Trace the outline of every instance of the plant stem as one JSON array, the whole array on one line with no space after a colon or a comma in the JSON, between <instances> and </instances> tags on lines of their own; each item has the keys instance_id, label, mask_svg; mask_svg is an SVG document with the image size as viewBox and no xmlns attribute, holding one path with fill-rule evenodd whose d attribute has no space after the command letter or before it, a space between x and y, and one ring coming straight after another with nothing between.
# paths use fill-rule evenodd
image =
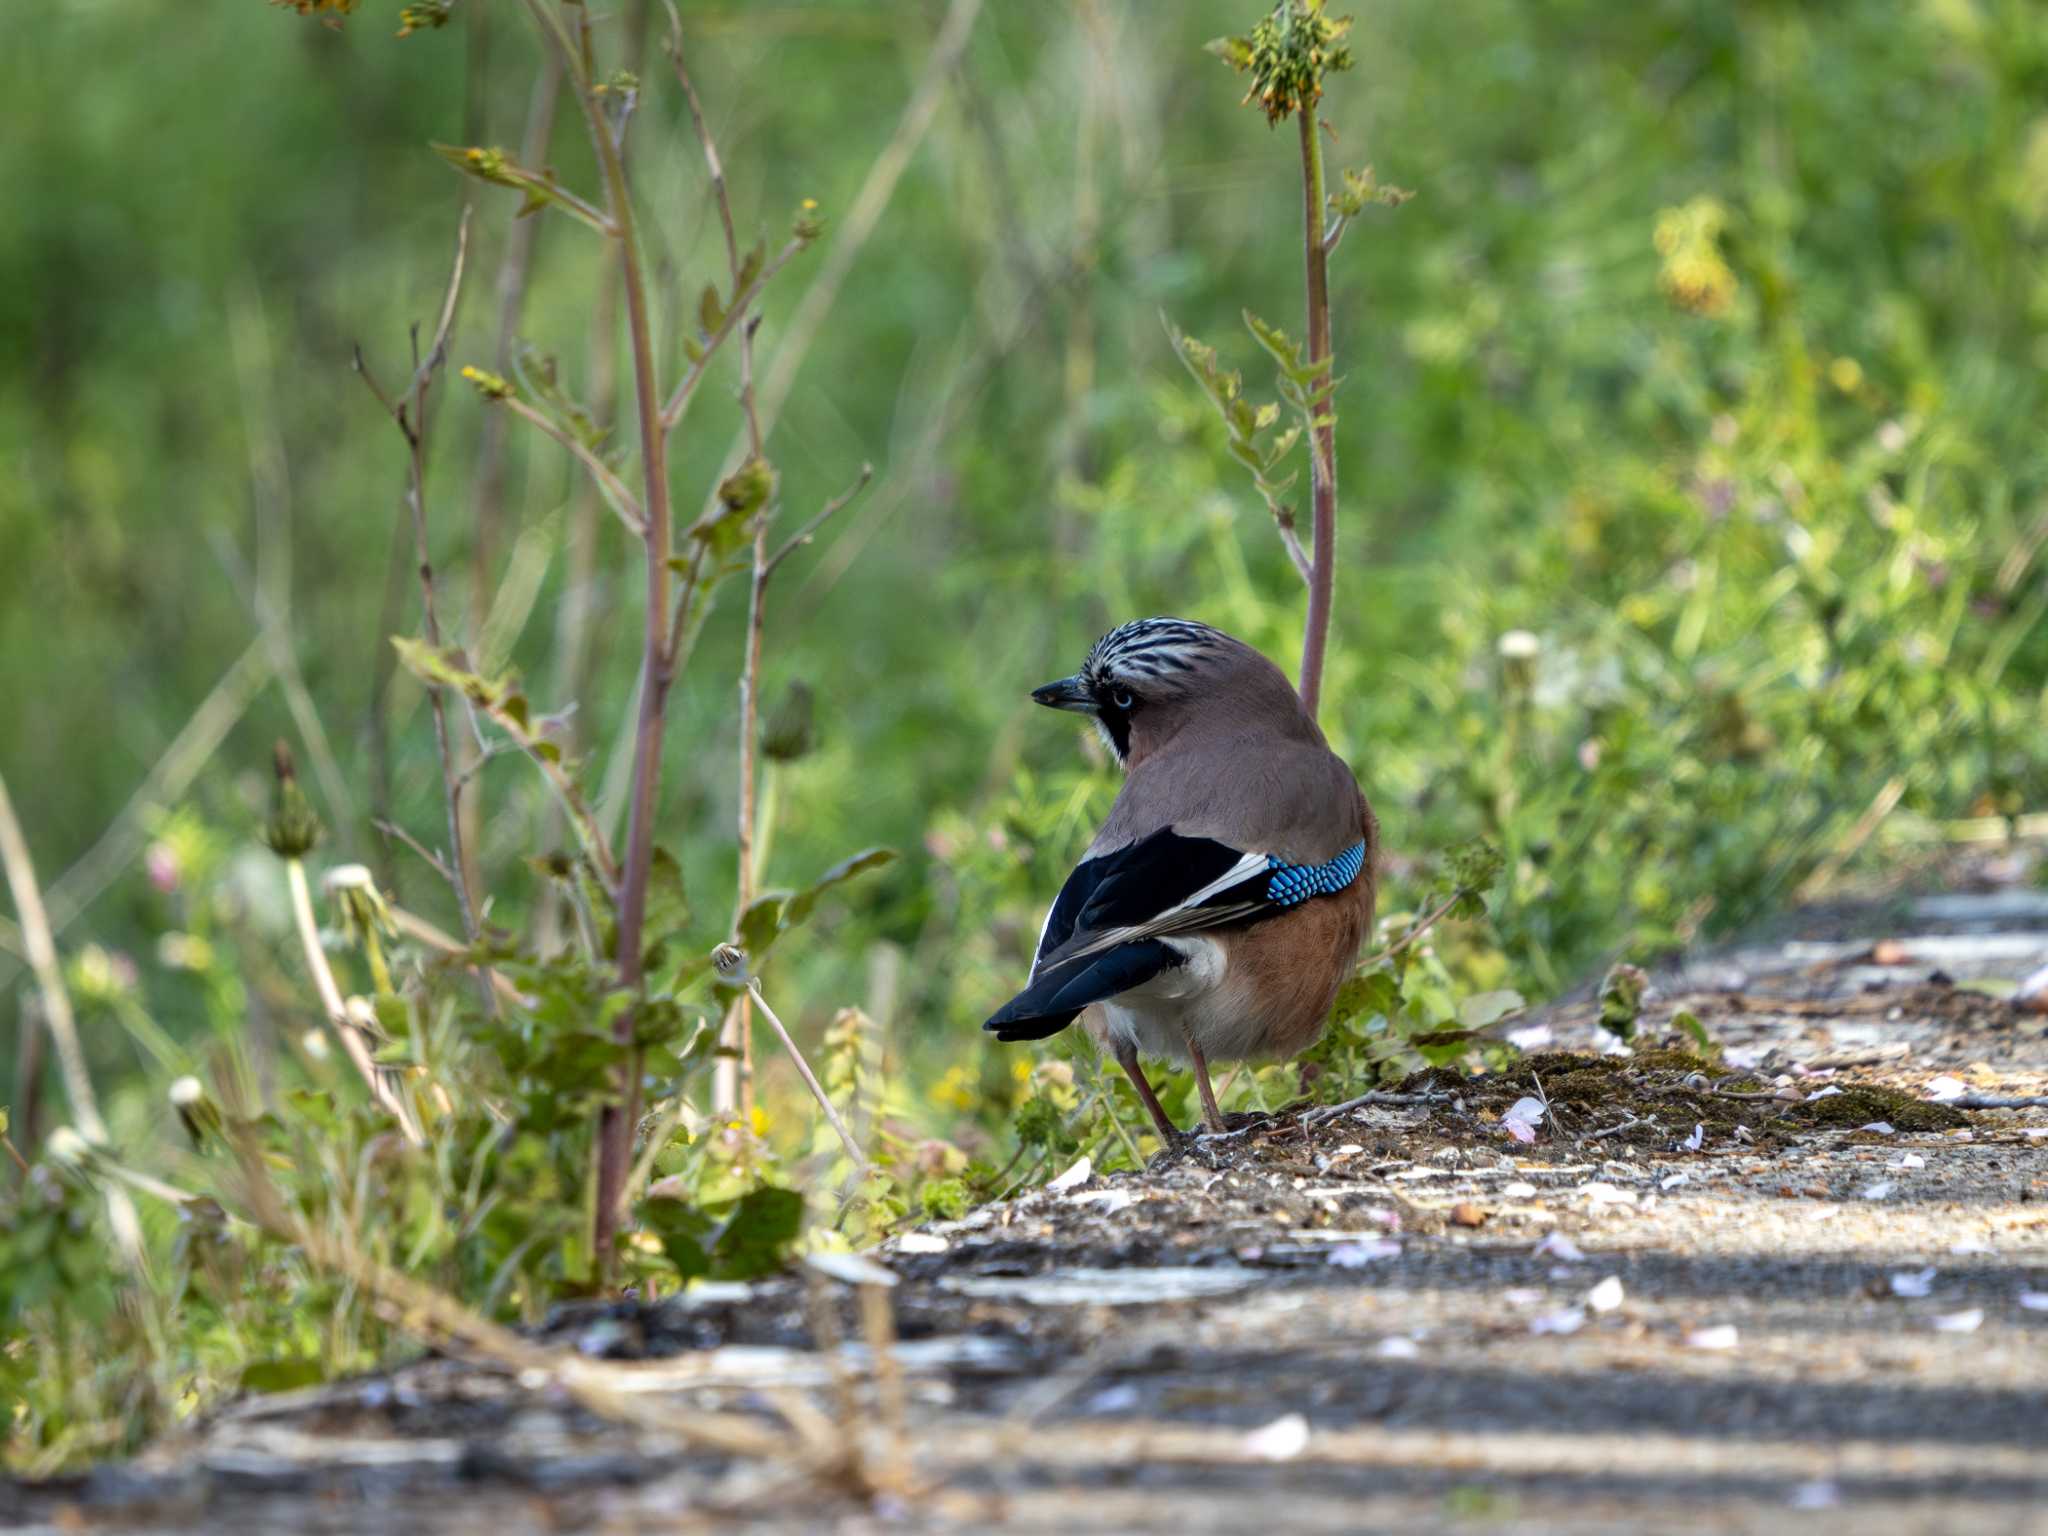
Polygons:
<instances>
[{"instance_id":1,"label":"plant stem","mask_svg":"<svg viewBox=\"0 0 2048 1536\"><path fill-rule=\"evenodd\" d=\"M349 1058L380 1105L393 1115L409 1143L423 1145L424 1139L411 1113L383 1076L347 1012L346 1005L321 946L317 921L312 907L309 883L302 859L288 859L286 869L295 923L309 969L329 1024Z\"/></svg>"},{"instance_id":2,"label":"plant stem","mask_svg":"<svg viewBox=\"0 0 2048 1536\"><path fill-rule=\"evenodd\" d=\"M750 979L744 996L759 1003L762 1013L768 1020L840 1139L847 1154L859 1169L866 1170L868 1161L842 1120L787 1029L762 995L758 979Z\"/></svg>"},{"instance_id":3,"label":"plant stem","mask_svg":"<svg viewBox=\"0 0 2048 1536\"><path fill-rule=\"evenodd\" d=\"M28 847L4 781L0 779L0 857L43 1003L43 1016L55 1044L78 1130L88 1143L103 1148L110 1138L100 1114ZM148 1260L136 1211L125 1191L111 1188L105 1189L110 1227L127 1261L140 1279L148 1280Z\"/></svg>"},{"instance_id":4,"label":"plant stem","mask_svg":"<svg viewBox=\"0 0 2048 1536\"><path fill-rule=\"evenodd\" d=\"M1310 716L1317 714L1332 610L1335 567L1336 473L1333 401L1320 401L1313 422L1311 455L1313 528L1309 573L1309 604L1304 636L1298 691ZM1328 266L1322 219L1326 199L1319 125L1312 104L1304 103L1298 113L1303 163L1308 350L1312 392L1321 393L1334 379L1328 287Z\"/></svg>"},{"instance_id":5,"label":"plant stem","mask_svg":"<svg viewBox=\"0 0 2048 1536\"><path fill-rule=\"evenodd\" d=\"M672 521L652 329L621 146L596 95L587 63L542 0L528 0L529 9L557 50L587 125L606 185L607 215L617 250L633 365L636 415L642 464L646 591L639 704L636 719L627 843L617 891L617 958L619 986L637 993L643 984L643 936L672 663L667 642ZM600 1113L593 1246L601 1270L610 1271L639 1100L639 1053L633 1052L620 1100ZM622 1043L631 1041L636 1012L629 1008L617 1020L613 1034Z\"/></svg>"}]
</instances>

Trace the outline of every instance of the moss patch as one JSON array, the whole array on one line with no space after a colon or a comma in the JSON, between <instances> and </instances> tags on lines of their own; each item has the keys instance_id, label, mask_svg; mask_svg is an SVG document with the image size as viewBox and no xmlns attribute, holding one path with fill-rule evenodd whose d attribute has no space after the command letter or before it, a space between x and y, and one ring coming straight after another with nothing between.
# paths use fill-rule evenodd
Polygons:
<instances>
[{"instance_id":1,"label":"moss patch","mask_svg":"<svg viewBox=\"0 0 2048 1536\"><path fill-rule=\"evenodd\" d=\"M1842 1092L1789 1106L1788 1116L1802 1123L1821 1127L1852 1128L1879 1121L1887 1122L1900 1131L1939 1131L1967 1126L1968 1118L1955 1108L1921 1099L1899 1090L1865 1085L1844 1088Z\"/></svg>"}]
</instances>

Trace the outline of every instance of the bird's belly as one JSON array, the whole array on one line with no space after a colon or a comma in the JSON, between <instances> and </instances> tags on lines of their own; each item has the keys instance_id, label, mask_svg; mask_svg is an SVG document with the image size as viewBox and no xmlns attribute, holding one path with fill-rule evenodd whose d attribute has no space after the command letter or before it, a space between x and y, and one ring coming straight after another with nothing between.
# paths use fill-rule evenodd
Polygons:
<instances>
[{"instance_id":1,"label":"bird's belly","mask_svg":"<svg viewBox=\"0 0 2048 1536\"><path fill-rule=\"evenodd\" d=\"M1142 1055L1189 1062L1189 1038L1211 1060L1235 1060L1264 1052L1268 1020L1230 981L1224 947L1211 939L1194 935L1166 941L1186 957L1185 962L1100 1005L1105 1033L1110 1043L1127 1042Z\"/></svg>"}]
</instances>

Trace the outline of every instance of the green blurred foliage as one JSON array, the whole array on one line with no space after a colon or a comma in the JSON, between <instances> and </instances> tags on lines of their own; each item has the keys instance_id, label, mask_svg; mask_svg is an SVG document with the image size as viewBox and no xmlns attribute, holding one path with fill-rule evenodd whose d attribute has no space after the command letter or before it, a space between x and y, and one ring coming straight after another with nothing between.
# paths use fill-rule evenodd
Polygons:
<instances>
[{"instance_id":1,"label":"green blurred foliage","mask_svg":"<svg viewBox=\"0 0 2048 1536\"><path fill-rule=\"evenodd\" d=\"M1449 898L1445 924L1360 973L1310 1061L1244 1072L1230 1106L1271 1107L1478 1052L1498 1019L1604 965L1726 930L1786 897L1880 805L1918 822L2039 807L2045 785L2042 368L2048 361L2048 13L2021 0L1913 0L1855 5L1390 0L1359 12L1324 101L1333 167L1361 167L1333 263L1342 559L1323 717L1384 823L1387 937ZM46 884L93 898L60 936L117 1150L131 1164L226 1193L231 1160L193 1145L164 1088L195 1070L287 1178L301 1214L498 1317L529 1317L587 1281L589 1114L616 1062L605 968L545 958L534 926L609 928L533 762L499 744L476 769L495 955L536 1004L484 1019L470 987L421 950L377 1008L389 1059L462 1085L461 1102L420 1101L431 1151L406 1154L348 1076L306 1044L319 1014L264 832L269 742L288 734L328 834L313 862L366 861L401 904L455 930L447 887L372 816L443 845L440 775L422 692L388 642L420 628L400 439L349 368L355 345L387 381L409 369L408 326L433 324L463 199L476 199L470 279L449 362L519 383L623 469L631 435L580 414L618 391L627 360L593 317L602 243L574 221L540 213L520 342L499 355L497 281L520 196L455 176L429 146L518 146L539 57L517 6L408 7L364 1L338 30L258 6L48 8L1 53L0 686L14 703L0 759ZM1045 907L1115 790L1095 741L1026 699L1116 621L1156 612L1207 618L1294 664L1305 597L1261 503L1206 386L1239 371L1254 401L1277 393L1244 309L1298 332L1301 206L1292 134L1271 133L1203 43L1257 20L1237 3L989 5L768 438L785 532L875 463L877 480L777 577L764 656L762 982L879 1166L856 1171L763 1034L761 1147L697 1117L661 1125L629 1273L643 1283L759 1269L795 1232L781 1188L849 1191L802 1240L855 1243L1062 1168L1145 1156L1150 1130L1127 1085L1072 1030L1037 1054L986 1045L975 1025L1022 980ZM0 1387L38 1394L9 1437L9 1460L45 1467L115 1448L235 1383L274 1388L366 1363L395 1339L359 1293L214 1205L144 1208L167 1310L133 1305L108 1277L103 1219L76 1174L41 1163L0 1228ZM484 678L521 677L515 725L571 762L600 818L613 811L638 645L638 554L603 513L584 586L571 545L580 471L557 446L442 379L426 494L446 627ZM815 198L824 234L768 288L759 354L770 368L932 46L931 7L844 2L683 7L686 44L730 178L743 248ZM696 1084L721 995L702 958L732 927L740 598L727 590L674 697L662 815L657 1089ZM631 146L667 373L680 374L725 255L686 109L650 43ZM266 621L303 699L268 687L175 798L137 808L148 849L101 891L62 882ZM678 519L711 510L740 424L728 351L674 442ZM593 189L592 154L565 102L543 157L567 186ZM843 885L811 882L877 845L905 857ZM479 519L483 441L503 431L502 491ZM1219 349L1190 378L1160 317ZM0 943L5 1018L32 989ZM1170 1074L1161 1097L1188 1122L1192 1084Z\"/></svg>"}]
</instances>

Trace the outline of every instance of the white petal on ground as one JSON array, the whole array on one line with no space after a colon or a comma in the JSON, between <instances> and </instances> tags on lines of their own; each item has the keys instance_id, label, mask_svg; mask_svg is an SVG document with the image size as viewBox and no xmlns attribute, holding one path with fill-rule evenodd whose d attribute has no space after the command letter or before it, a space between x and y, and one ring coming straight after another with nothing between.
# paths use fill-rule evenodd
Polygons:
<instances>
[{"instance_id":1,"label":"white petal on ground","mask_svg":"<svg viewBox=\"0 0 2048 1536\"><path fill-rule=\"evenodd\" d=\"M1420 1347L1415 1340L1402 1336L1393 1336L1382 1340L1375 1349L1375 1353L1378 1357L1388 1359L1417 1359L1420 1354Z\"/></svg>"},{"instance_id":2,"label":"white petal on ground","mask_svg":"<svg viewBox=\"0 0 2048 1536\"><path fill-rule=\"evenodd\" d=\"M1801 1510L1818 1510L1835 1508L1840 1502L1840 1490L1832 1481L1818 1480L1802 1484L1793 1491L1789 1504L1791 1508Z\"/></svg>"},{"instance_id":3,"label":"white petal on ground","mask_svg":"<svg viewBox=\"0 0 2048 1536\"><path fill-rule=\"evenodd\" d=\"M1273 1461L1287 1461L1299 1456L1309 1443L1310 1428L1306 1419L1300 1414L1288 1414L1246 1435L1242 1443L1244 1452L1259 1459Z\"/></svg>"},{"instance_id":4,"label":"white petal on ground","mask_svg":"<svg viewBox=\"0 0 2048 1536\"><path fill-rule=\"evenodd\" d=\"M1502 1197L1508 1199L1528 1199L1536 1197L1539 1192L1536 1186L1526 1181L1516 1180L1503 1185L1500 1191Z\"/></svg>"},{"instance_id":5,"label":"white petal on ground","mask_svg":"<svg viewBox=\"0 0 2048 1536\"><path fill-rule=\"evenodd\" d=\"M1375 1239L1369 1241L1345 1243L1329 1250L1326 1261L1333 1266L1343 1268L1361 1268L1374 1262L1399 1257L1403 1246L1397 1241L1390 1239Z\"/></svg>"},{"instance_id":6,"label":"white petal on ground","mask_svg":"<svg viewBox=\"0 0 2048 1536\"><path fill-rule=\"evenodd\" d=\"M1703 1147L1705 1136L1703 1123L1696 1123L1694 1130L1691 1134L1682 1144L1685 1150L1698 1152Z\"/></svg>"},{"instance_id":7,"label":"white petal on ground","mask_svg":"<svg viewBox=\"0 0 2048 1536\"><path fill-rule=\"evenodd\" d=\"M1740 1340L1735 1325L1723 1324L1695 1330L1685 1335L1684 1342L1686 1347L1697 1350L1722 1351L1736 1349Z\"/></svg>"},{"instance_id":8,"label":"white petal on ground","mask_svg":"<svg viewBox=\"0 0 2048 1536\"><path fill-rule=\"evenodd\" d=\"M1957 1078L1946 1074L1935 1078L1926 1084L1923 1091L1928 1099L1938 1102L1942 1102L1961 1097L1968 1091L1966 1085Z\"/></svg>"},{"instance_id":9,"label":"white petal on ground","mask_svg":"<svg viewBox=\"0 0 2048 1536\"><path fill-rule=\"evenodd\" d=\"M1981 1308L1972 1308L1936 1317L1932 1321L1932 1326L1936 1332L1951 1333L1974 1333L1982 1324L1985 1315Z\"/></svg>"},{"instance_id":10,"label":"white petal on ground","mask_svg":"<svg viewBox=\"0 0 2048 1536\"><path fill-rule=\"evenodd\" d=\"M1088 1182L1093 1175L1092 1158L1084 1155L1073 1165L1048 1183L1045 1188L1048 1193L1063 1194L1076 1189Z\"/></svg>"},{"instance_id":11,"label":"white petal on ground","mask_svg":"<svg viewBox=\"0 0 2048 1536\"><path fill-rule=\"evenodd\" d=\"M1567 1335L1577 1332L1586 1322L1586 1313L1582 1308L1570 1307L1541 1315L1531 1320L1529 1330L1532 1335Z\"/></svg>"},{"instance_id":12,"label":"white petal on ground","mask_svg":"<svg viewBox=\"0 0 2048 1536\"><path fill-rule=\"evenodd\" d=\"M1501 1300L1512 1306L1532 1306L1542 1301L1546 1293L1539 1288L1531 1287L1511 1287L1501 1292Z\"/></svg>"},{"instance_id":13,"label":"white petal on ground","mask_svg":"<svg viewBox=\"0 0 2048 1536\"><path fill-rule=\"evenodd\" d=\"M898 1252L904 1254L933 1254L947 1252L951 1244L945 1238L934 1234L921 1232L909 1232L902 1235L897 1241Z\"/></svg>"},{"instance_id":14,"label":"white petal on ground","mask_svg":"<svg viewBox=\"0 0 2048 1536\"><path fill-rule=\"evenodd\" d=\"M2048 1292L2030 1291L2022 1291L2017 1298L2019 1306L2024 1310L2048 1312Z\"/></svg>"},{"instance_id":15,"label":"white petal on ground","mask_svg":"<svg viewBox=\"0 0 2048 1536\"><path fill-rule=\"evenodd\" d=\"M1127 1191L1119 1189L1086 1192L1068 1197L1067 1203L1071 1205L1097 1205L1105 1215L1112 1215L1134 1204L1134 1197Z\"/></svg>"},{"instance_id":16,"label":"white petal on ground","mask_svg":"<svg viewBox=\"0 0 2048 1536\"><path fill-rule=\"evenodd\" d=\"M1909 1298L1923 1298L1930 1295L1937 1272L1932 1266L1918 1271L1901 1271L1892 1273L1889 1280L1890 1289L1893 1295Z\"/></svg>"},{"instance_id":17,"label":"white petal on ground","mask_svg":"<svg viewBox=\"0 0 2048 1536\"><path fill-rule=\"evenodd\" d=\"M1831 1096L1840 1095L1844 1090L1838 1086L1831 1085L1816 1090L1806 1096L1806 1101L1811 1102Z\"/></svg>"},{"instance_id":18,"label":"white petal on ground","mask_svg":"<svg viewBox=\"0 0 2048 1536\"><path fill-rule=\"evenodd\" d=\"M1618 1276L1609 1275L1596 1284L1585 1296L1585 1305L1594 1313L1606 1313L1616 1309L1622 1304L1625 1294L1623 1284Z\"/></svg>"},{"instance_id":19,"label":"white petal on ground","mask_svg":"<svg viewBox=\"0 0 2048 1536\"><path fill-rule=\"evenodd\" d=\"M1692 1174L1681 1171L1665 1176L1660 1182L1660 1189L1667 1191L1690 1182Z\"/></svg>"},{"instance_id":20,"label":"white petal on ground","mask_svg":"<svg viewBox=\"0 0 2048 1536\"><path fill-rule=\"evenodd\" d=\"M1586 1255L1573 1240L1559 1232L1553 1231L1540 1241L1534 1250L1534 1257L1553 1257L1569 1263L1585 1263Z\"/></svg>"},{"instance_id":21,"label":"white petal on ground","mask_svg":"<svg viewBox=\"0 0 2048 1536\"><path fill-rule=\"evenodd\" d=\"M1856 1128L1863 1132L1886 1136L1896 1135L1896 1128L1887 1121L1875 1121Z\"/></svg>"},{"instance_id":22,"label":"white petal on ground","mask_svg":"<svg viewBox=\"0 0 2048 1536\"><path fill-rule=\"evenodd\" d=\"M1124 1413L1136 1408L1140 1401L1140 1393L1133 1384L1121 1383L1102 1389L1086 1401L1084 1411L1102 1414Z\"/></svg>"},{"instance_id":23,"label":"white petal on ground","mask_svg":"<svg viewBox=\"0 0 2048 1536\"><path fill-rule=\"evenodd\" d=\"M1525 1096L1520 1098L1504 1113L1500 1122L1502 1130L1517 1142L1527 1144L1534 1141L1536 1130L1547 1113L1547 1107L1541 1100Z\"/></svg>"},{"instance_id":24,"label":"white petal on ground","mask_svg":"<svg viewBox=\"0 0 2048 1536\"><path fill-rule=\"evenodd\" d=\"M1916 1153L1908 1152L1888 1161L1884 1166L1889 1170L1900 1171L1926 1167L1926 1158Z\"/></svg>"},{"instance_id":25,"label":"white petal on ground","mask_svg":"<svg viewBox=\"0 0 2048 1536\"><path fill-rule=\"evenodd\" d=\"M1892 1182L1879 1180L1859 1191L1860 1198L1871 1201L1880 1201L1889 1197L1893 1192L1895 1187Z\"/></svg>"}]
</instances>

